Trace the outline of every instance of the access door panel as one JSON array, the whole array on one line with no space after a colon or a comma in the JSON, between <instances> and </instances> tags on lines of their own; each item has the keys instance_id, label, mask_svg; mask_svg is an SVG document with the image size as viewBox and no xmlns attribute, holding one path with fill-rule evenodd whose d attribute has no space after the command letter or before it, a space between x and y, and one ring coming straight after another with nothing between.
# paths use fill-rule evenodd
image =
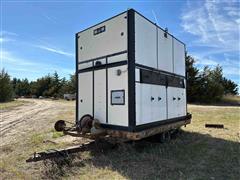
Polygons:
<instances>
[{"instance_id":1,"label":"access door panel","mask_svg":"<svg viewBox=\"0 0 240 180\"><path fill-rule=\"evenodd\" d=\"M83 115L88 114L93 115L93 79L93 72L84 72L86 73L81 73L78 75L79 83L79 95L78 102L79 106L78 108L79 114L78 121Z\"/></svg>"},{"instance_id":2,"label":"access door panel","mask_svg":"<svg viewBox=\"0 0 240 180\"><path fill-rule=\"evenodd\" d=\"M108 124L126 126L128 126L128 76L127 65L123 65L125 66L121 66L110 68L108 68L108 77L107 75L108 81ZM120 75L116 72L118 72L121 71Z\"/></svg>"},{"instance_id":3,"label":"access door panel","mask_svg":"<svg viewBox=\"0 0 240 180\"><path fill-rule=\"evenodd\" d=\"M98 119L101 123L106 123L106 69L102 69L104 70L100 70L94 71L94 118Z\"/></svg>"},{"instance_id":4,"label":"access door panel","mask_svg":"<svg viewBox=\"0 0 240 180\"><path fill-rule=\"evenodd\" d=\"M167 89L167 93L168 109L168 119L174 118L178 116L178 110L179 112L177 98L178 92L178 88L172 87L168 87Z\"/></svg>"},{"instance_id":5,"label":"access door panel","mask_svg":"<svg viewBox=\"0 0 240 180\"><path fill-rule=\"evenodd\" d=\"M174 65L174 73L177 74L184 76L185 76L185 49L184 44L173 38L173 44L174 48L173 46L174 54L174 62L173 67Z\"/></svg>"},{"instance_id":6,"label":"access door panel","mask_svg":"<svg viewBox=\"0 0 240 180\"><path fill-rule=\"evenodd\" d=\"M160 118L160 101L158 99L160 96L160 89L158 85L151 85L151 118L150 122L158 121Z\"/></svg>"},{"instance_id":7,"label":"access door panel","mask_svg":"<svg viewBox=\"0 0 240 180\"><path fill-rule=\"evenodd\" d=\"M173 72L173 47L172 42L173 44L173 39L171 35L167 34L169 35L165 36L165 32L163 30L159 29L158 30L158 69L170 72L174 73Z\"/></svg>"},{"instance_id":8,"label":"access door panel","mask_svg":"<svg viewBox=\"0 0 240 180\"><path fill-rule=\"evenodd\" d=\"M146 84L136 83L136 123L137 125L150 123L162 120L164 120L167 118L166 109L166 88L167 87L158 85Z\"/></svg>"},{"instance_id":9,"label":"access door panel","mask_svg":"<svg viewBox=\"0 0 240 180\"><path fill-rule=\"evenodd\" d=\"M155 107L153 107L154 111L154 112L152 113L157 115L151 120L156 121L165 120L167 119L167 115L166 112L167 114L166 103L166 87L164 86L156 86L154 87L153 85L153 88L157 90L155 97L155 104L154 102Z\"/></svg>"},{"instance_id":10,"label":"access door panel","mask_svg":"<svg viewBox=\"0 0 240 180\"><path fill-rule=\"evenodd\" d=\"M155 68L157 68L157 27L153 24L147 20L143 17L136 13L135 14L135 55L136 63L144 65Z\"/></svg>"},{"instance_id":11,"label":"access door panel","mask_svg":"<svg viewBox=\"0 0 240 180\"><path fill-rule=\"evenodd\" d=\"M127 13L124 13L120 15L103 22L82 32L78 33L78 51L77 49L79 59L77 60L80 62L99 57L127 50Z\"/></svg>"},{"instance_id":12,"label":"access door panel","mask_svg":"<svg viewBox=\"0 0 240 180\"><path fill-rule=\"evenodd\" d=\"M151 95L152 97L151 90L151 86L150 84L146 84L136 83L136 123L137 125L149 123L152 121L152 112L151 107L152 109L152 104Z\"/></svg>"},{"instance_id":13,"label":"access door panel","mask_svg":"<svg viewBox=\"0 0 240 180\"><path fill-rule=\"evenodd\" d=\"M178 116L185 116L186 114L186 89L182 88L178 88L178 98L177 96L178 102L178 110L179 108L178 112Z\"/></svg>"}]
</instances>

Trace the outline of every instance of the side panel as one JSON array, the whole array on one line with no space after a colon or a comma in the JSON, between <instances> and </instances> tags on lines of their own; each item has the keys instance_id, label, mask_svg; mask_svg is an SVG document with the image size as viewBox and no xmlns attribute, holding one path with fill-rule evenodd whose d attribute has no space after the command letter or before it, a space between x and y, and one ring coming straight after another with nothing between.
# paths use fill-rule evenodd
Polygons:
<instances>
[{"instance_id":1,"label":"side panel","mask_svg":"<svg viewBox=\"0 0 240 180\"><path fill-rule=\"evenodd\" d=\"M83 61L111 54L127 50L127 13L124 13L107 21L100 24L78 34L79 38L78 39L78 52L79 62L83 62ZM100 30L100 33L95 33L95 31L97 31ZM101 31L101 28L103 28L103 31Z\"/></svg>"},{"instance_id":2,"label":"side panel","mask_svg":"<svg viewBox=\"0 0 240 180\"><path fill-rule=\"evenodd\" d=\"M152 122L157 121L160 119L160 104L159 102L161 101L158 101L158 97L160 96L160 89L158 85L151 85L151 116L152 116L150 121L148 122Z\"/></svg>"},{"instance_id":3,"label":"side panel","mask_svg":"<svg viewBox=\"0 0 240 180\"><path fill-rule=\"evenodd\" d=\"M179 112L178 106L178 102L177 98L178 92L178 88L172 87L168 87L167 89L167 93L168 109L168 119L169 119L173 118L178 117L178 110Z\"/></svg>"},{"instance_id":4,"label":"side panel","mask_svg":"<svg viewBox=\"0 0 240 180\"><path fill-rule=\"evenodd\" d=\"M185 76L185 49L184 44L183 44L177 40L173 38L173 42L174 48L173 46L174 52L174 73L177 74L184 76Z\"/></svg>"},{"instance_id":5,"label":"side panel","mask_svg":"<svg viewBox=\"0 0 240 180\"><path fill-rule=\"evenodd\" d=\"M168 119L176 117L185 116L186 114L186 90L185 88L169 87L168 86L167 91L168 101Z\"/></svg>"},{"instance_id":6,"label":"side panel","mask_svg":"<svg viewBox=\"0 0 240 180\"><path fill-rule=\"evenodd\" d=\"M166 111L166 88L165 86L153 85L152 86L152 97L155 99L152 102L152 118L151 122L157 122L155 121L166 120L167 118Z\"/></svg>"},{"instance_id":7,"label":"side panel","mask_svg":"<svg viewBox=\"0 0 240 180\"><path fill-rule=\"evenodd\" d=\"M167 71L173 73L173 49L172 44L173 40L172 36L168 34L166 38L164 35L164 31L158 28L158 69L165 71Z\"/></svg>"},{"instance_id":8,"label":"side panel","mask_svg":"<svg viewBox=\"0 0 240 180\"><path fill-rule=\"evenodd\" d=\"M98 119L101 123L106 123L106 69L102 69L104 70L98 70L94 72L94 118Z\"/></svg>"},{"instance_id":9,"label":"side panel","mask_svg":"<svg viewBox=\"0 0 240 180\"><path fill-rule=\"evenodd\" d=\"M151 99L151 85L147 84L144 84L136 83L136 125L146 124L147 123L151 122L152 118L152 113L151 109L152 104Z\"/></svg>"},{"instance_id":10,"label":"side panel","mask_svg":"<svg viewBox=\"0 0 240 180\"><path fill-rule=\"evenodd\" d=\"M151 23L138 14L136 12L135 15L135 55L136 63L144 65L155 68L157 68L157 30L156 26Z\"/></svg>"},{"instance_id":11,"label":"side panel","mask_svg":"<svg viewBox=\"0 0 240 180\"><path fill-rule=\"evenodd\" d=\"M121 66L110 68L108 70L108 123L114 125L128 126L128 76L127 65L123 65L125 66ZM118 105L113 105L111 101L112 101L112 93L115 91L124 91L124 104ZM120 69L121 73L119 76L117 73Z\"/></svg>"},{"instance_id":12,"label":"side panel","mask_svg":"<svg viewBox=\"0 0 240 180\"><path fill-rule=\"evenodd\" d=\"M93 72L87 72L85 73L81 73L78 75L79 85L79 97L78 101L79 107L78 106L79 116L79 120L83 115L88 114L93 115L93 79Z\"/></svg>"},{"instance_id":13,"label":"side panel","mask_svg":"<svg viewBox=\"0 0 240 180\"><path fill-rule=\"evenodd\" d=\"M186 114L186 89L180 88L178 90L178 110L179 108L178 113L178 115L181 116L185 116Z\"/></svg>"}]
</instances>

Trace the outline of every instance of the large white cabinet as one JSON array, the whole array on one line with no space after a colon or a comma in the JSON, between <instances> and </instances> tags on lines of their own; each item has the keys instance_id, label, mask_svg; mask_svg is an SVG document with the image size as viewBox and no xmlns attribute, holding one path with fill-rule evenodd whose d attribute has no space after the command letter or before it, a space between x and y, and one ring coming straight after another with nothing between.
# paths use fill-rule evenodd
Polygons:
<instances>
[{"instance_id":1,"label":"large white cabinet","mask_svg":"<svg viewBox=\"0 0 240 180\"><path fill-rule=\"evenodd\" d=\"M84 115L88 114L100 121L102 127L112 129L125 130L135 132L139 129L162 123L171 122L176 119L183 120L187 114L186 105L186 88L185 65L185 45L175 37L135 11L131 9L76 34L76 68L78 81L78 85L76 111L76 121L79 121Z\"/></svg>"}]
</instances>

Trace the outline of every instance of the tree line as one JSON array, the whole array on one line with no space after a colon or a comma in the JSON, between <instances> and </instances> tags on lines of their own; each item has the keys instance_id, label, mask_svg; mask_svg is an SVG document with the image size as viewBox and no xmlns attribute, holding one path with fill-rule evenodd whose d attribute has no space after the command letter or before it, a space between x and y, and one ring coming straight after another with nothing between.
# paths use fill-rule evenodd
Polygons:
<instances>
[{"instance_id":1,"label":"tree line","mask_svg":"<svg viewBox=\"0 0 240 180\"><path fill-rule=\"evenodd\" d=\"M212 69L206 66L201 71L196 67L194 58L188 55L186 58L187 84L187 96L188 102L193 102L210 103L214 102L221 101L222 97L227 94L236 95L238 94L238 88L237 84L223 76L223 70L221 66L217 66ZM76 80L75 75L70 75L70 79L66 81L66 78L60 78L57 72L51 75L49 74L34 81L29 82L29 79L19 79L15 78L11 79L8 73L2 68L0 75L0 102L5 102L11 100L15 97L19 97L23 96L28 97L37 97L41 96L48 97L62 98L64 93L69 93L71 94L76 92Z\"/></svg>"},{"instance_id":2,"label":"tree line","mask_svg":"<svg viewBox=\"0 0 240 180\"><path fill-rule=\"evenodd\" d=\"M1 86L0 95L0 102L4 102L12 100L15 97L37 97L41 96L46 97L63 98L63 95L67 93L72 94L76 92L76 80L75 75L70 75L69 81L65 78L60 78L57 72L55 72L51 75L49 74L34 81L29 82L28 78L22 79L15 78L11 79L8 73L3 69L2 68L0 75L0 88Z\"/></svg>"},{"instance_id":3,"label":"tree line","mask_svg":"<svg viewBox=\"0 0 240 180\"><path fill-rule=\"evenodd\" d=\"M229 79L223 76L223 71L222 67L218 65L214 68L211 69L209 66L205 66L201 72L195 65L196 60L192 57L190 56L186 56L186 61L187 83L187 98L188 102L189 102L212 103L220 101L224 95L238 95L238 86L236 83Z\"/></svg>"}]
</instances>

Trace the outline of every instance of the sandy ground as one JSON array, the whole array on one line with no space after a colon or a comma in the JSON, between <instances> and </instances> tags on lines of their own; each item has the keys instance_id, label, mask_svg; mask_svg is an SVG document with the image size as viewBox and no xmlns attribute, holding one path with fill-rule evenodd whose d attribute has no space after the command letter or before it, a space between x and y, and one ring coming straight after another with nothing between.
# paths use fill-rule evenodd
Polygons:
<instances>
[{"instance_id":1,"label":"sandy ground","mask_svg":"<svg viewBox=\"0 0 240 180\"><path fill-rule=\"evenodd\" d=\"M70 105L72 104L59 101L32 99L24 99L29 102L27 104L8 110L2 111L0 114L0 135L1 137L0 142L0 146L11 144L22 139L24 142L24 138L28 137L26 134L36 132L43 131L45 127L53 126L54 122L59 114L64 112L68 110Z\"/></svg>"}]
</instances>

